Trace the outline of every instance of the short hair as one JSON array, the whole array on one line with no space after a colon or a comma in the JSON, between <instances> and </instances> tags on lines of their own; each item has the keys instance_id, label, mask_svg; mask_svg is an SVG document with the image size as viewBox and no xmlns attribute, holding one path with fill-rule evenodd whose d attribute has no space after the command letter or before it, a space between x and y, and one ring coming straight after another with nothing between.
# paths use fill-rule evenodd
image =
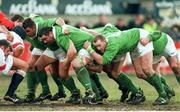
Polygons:
<instances>
[{"instance_id":1,"label":"short hair","mask_svg":"<svg viewBox=\"0 0 180 112\"><path fill-rule=\"evenodd\" d=\"M11 46L9 42L7 40L3 39L1 40L0 41L0 46L10 47Z\"/></svg>"},{"instance_id":2,"label":"short hair","mask_svg":"<svg viewBox=\"0 0 180 112\"><path fill-rule=\"evenodd\" d=\"M30 18L28 18L24 20L22 24L23 28L26 29L26 28L35 26L35 22Z\"/></svg>"},{"instance_id":3,"label":"short hair","mask_svg":"<svg viewBox=\"0 0 180 112\"><path fill-rule=\"evenodd\" d=\"M54 27L45 27L41 29L39 33L39 36L42 37L44 35L48 35L50 31L51 32L53 28Z\"/></svg>"},{"instance_id":4,"label":"short hair","mask_svg":"<svg viewBox=\"0 0 180 112\"><path fill-rule=\"evenodd\" d=\"M15 15L11 18L11 21L15 22L15 21L19 20L17 21L23 22L24 18L23 16L17 14Z\"/></svg>"},{"instance_id":5,"label":"short hair","mask_svg":"<svg viewBox=\"0 0 180 112\"><path fill-rule=\"evenodd\" d=\"M11 53L13 51L12 47L8 41L4 39L3 39L1 40L0 41L0 47L3 46L4 46L10 49Z\"/></svg>"},{"instance_id":6,"label":"short hair","mask_svg":"<svg viewBox=\"0 0 180 112\"><path fill-rule=\"evenodd\" d=\"M95 44L98 40L105 41L106 41L105 37L101 35L96 35L93 41Z\"/></svg>"}]
</instances>

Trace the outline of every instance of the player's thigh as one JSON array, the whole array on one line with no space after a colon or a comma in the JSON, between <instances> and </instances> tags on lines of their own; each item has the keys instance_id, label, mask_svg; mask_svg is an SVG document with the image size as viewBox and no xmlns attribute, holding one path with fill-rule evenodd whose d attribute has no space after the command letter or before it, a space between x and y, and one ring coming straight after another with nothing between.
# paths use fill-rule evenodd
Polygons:
<instances>
[{"instance_id":1,"label":"player's thigh","mask_svg":"<svg viewBox=\"0 0 180 112\"><path fill-rule=\"evenodd\" d=\"M113 64L113 68L112 66L113 70L112 68L112 74L115 78L116 77L121 73L121 69L124 63L125 58L116 62L111 63Z\"/></svg>"},{"instance_id":2,"label":"player's thigh","mask_svg":"<svg viewBox=\"0 0 180 112\"><path fill-rule=\"evenodd\" d=\"M70 67L70 63L66 63L65 61L59 61L59 70L58 68L59 72L59 76L62 78L67 79L69 78L69 74L68 74Z\"/></svg>"},{"instance_id":3,"label":"player's thigh","mask_svg":"<svg viewBox=\"0 0 180 112\"><path fill-rule=\"evenodd\" d=\"M58 75L59 69L59 61L57 61L49 65L49 72L52 74Z\"/></svg>"},{"instance_id":4,"label":"player's thigh","mask_svg":"<svg viewBox=\"0 0 180 112\"><path fill-rule=\"evenodd\" d=\"M153 51L149 52L139 58L142 60L140 60L142 69L146 74L146 75L150 75L154 74L153 65L152 67L153 63L153 52L151 52Z\"/></svg>"},{"instance_id":5,"label":"player's thigh","mask_svg":"<svg viewBox=\"0 0 180 112\"><path fill-rule=\"evenodd\" d=\"M46 66L56 61L56 59L49 57L43 54L38 58L38 59L35 64L35 66L38 70L39 71L43 70Z\"/></svg>"},{"instance_id":6,"label":"player's thigh","mask_svg":"<svg viewBox=\"0 0 180 112\"><path fill-rule=\"evenodd\" d=\"M43 51L37 48L33 48L33 51L32 49L31 55L28 61L29 67L29 71L34 71L34 66L39 57L42 55Z\"/></svg>"},{"instance_id":7,"label":"player's thigh","mask_svg":"<svg viewBox=\"0 0 180 112\"><path fill-rule=\"evenodd\" d=\"M14 57L13 58L13 68L16 68L24 71L27 72L29 67L28 63L18 58Z\"/></svg>"},{"instance_id":8,"label":"player's thigh","mask_svg":"<svg viewBox=\"0 0 180 112\"><path fill-rule=\"evenodd\" d=\"M78 52L78 54L74 60L72 62L73 67L77 68L82 67L86 65L92 61L92 59L90 55L87 51L88 50L82 49Z\"/></svg>"},{"instance_id":9,"label":"player's thigh","mask_svg":"<svg viewBox=\"0 0 180 112\"><path fill-rule=\"evenodd\" d=\"M160 66L161 62L154 64L153 65L153 69L155 70L156 74L160 75Z\"/></svg>"}]
</instances>

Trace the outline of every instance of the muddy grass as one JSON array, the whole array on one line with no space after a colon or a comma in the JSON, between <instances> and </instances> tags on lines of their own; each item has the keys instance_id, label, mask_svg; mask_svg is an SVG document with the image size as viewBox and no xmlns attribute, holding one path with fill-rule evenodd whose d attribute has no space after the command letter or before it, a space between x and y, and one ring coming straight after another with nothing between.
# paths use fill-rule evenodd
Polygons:
<instances>
[{"instance_id":1,"label":"muddy grass","mask_svg":"<svg viewBox=\"0 0 180 112\"><path fill-rule=\"evenodd\" d=\"M99 105L82 105L84 104L77 105L65 104L63 100L59 101L55 101L51 102L47 101L39 103L29 104L15 104L1 100L0 103L0 110L3 111L123 111L144 110L148 110L153 111L151 110L166 111L180 111L180 103L178 102L173 102L173 100L170 104L161 106L152 106L152 102L148 101L145 102L145 103L138 105L129 105L124 103L120 103L120 102L116 100L114 101L104 101L103 104Z\"/></svg>"}]
</instances>

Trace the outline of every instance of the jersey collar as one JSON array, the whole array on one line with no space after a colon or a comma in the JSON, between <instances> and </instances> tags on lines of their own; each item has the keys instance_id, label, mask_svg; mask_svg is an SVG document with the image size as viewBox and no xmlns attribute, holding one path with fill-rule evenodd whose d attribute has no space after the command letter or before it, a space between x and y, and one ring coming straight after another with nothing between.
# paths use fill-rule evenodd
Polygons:
<instances>
[{"instance_id":1,"label":"jersey collar","mask_svg":"<svg viewBox=\"0 0 180 112\"><path fill-rule=\"evenodd\" d=\"M56 33L54 25L52 31L53 31L54 39L56 39Z\"/></svg>"},{"instance_id":2,"label":"jersey collar","mask_svg":"<svg viewBox=\"0 0 180 112\"><path fill-rule=\"evenodd\" d=\"M32 37L33 39L37 37L38 35L38 25L39 24L35 23L36 29L35 36Z\"/></svg>"}]
</instances>

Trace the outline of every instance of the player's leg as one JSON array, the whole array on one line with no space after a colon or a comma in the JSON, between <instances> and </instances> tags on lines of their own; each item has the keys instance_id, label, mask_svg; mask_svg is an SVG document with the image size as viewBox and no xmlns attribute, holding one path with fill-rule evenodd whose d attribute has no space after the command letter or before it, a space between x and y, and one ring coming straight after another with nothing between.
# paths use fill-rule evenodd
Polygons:
<instances>
[{"instance_id":1,"label":"player's leg","mask_svg":"<svg viewBox=\"0 0 180 112\"><path fill-rule=\"evenodd\" d=\"M57 61L55 62L50 65L49 66L49 71L52 77L52 78L56 84L58 88L58 92L54 94L52 98L51 97L51 101L55 101L61 98L65 98L66 96L64 88L61 80L60 79L59 74L58 76L58 71L59 61Z\"/></svg>"},{"instance_id":2,"label":"player's leg","mask_svg":"<svg viewBox=\"0 0 180 112\"><path fill-rule=\"evenodd\" d=\"M145 80L153 86L154 86L159 95L159 96L155 101L153 104L154 105L160 105L167 104L168 102L167 95L163 86L163 82L162 84L161 79L158 74L157 75L153 69L152 64L153 59L152 61L153 54L151 53L153 52L150 52L141 57L141 66L143 71L146 75L146 77L143 77Z\"/></svg>"},{"instance_id":3,"label":"player's leg","mask_svg":"<svg viewBox=\"0 0 180 112\"><path fill-rule=\"evenodd\" d=\"M108 94L106 90L104 88L98 76L98 73L95 72L101 72L103 67L104 66L95 65L95 63L93 60L92 62L87 64L89 65L85 67L88 69L88 70L90 74L91 81L92 83L92 79L95 85L96 85L96 87L95 86L92 86L95 87L94 89L93 90L95 90L95 88L97 87L98 91L99 91L99 94L101 98L99 98L99 101L105 99L107 99L109 95ZM97 94L95 91L94 92ZM92 68L93 66L93 70Z\"/></svg>"},{"instance_id":4,"label":"player's leg","mask_svg":"<svg viewBox=\"0 0 180 112\"><path fill-rule=\"evenodd\" d=\"M22 81L24 78L29 67L27 63L24 61L20 59L13 57L13 68L16 68L17 71L14 73L12 77L11 82L6 93L4 97L4 100L9 101L16 103L22 103L22 100L17 97L15 93L15 92L19 85Z\"/></svg>"},{"instance_id":5,"label":"player's leg","mask_svg":"<svg viewBox=\"0 0 180 112\"><path fill-rule=\"evenodd\" d=\"M112 69L112 65L111 64L109 65L104 65L103 67L103 71L108 74L106 75L113 80L118 84L119 88L119 90L123 91L122 92L121 99L120 97L120 102L125 102L125 101L128 97L129 96L129 92L128 88L126 88L122 83L121 85L121 81L120 83L116 78L113 77L111 73Z\"/></svg>"},{"instance_id":6,"label":"player's leg","mask_svg":"<svg viewBox=\"0 0 180 112\"><path fill-rule=\"evenodd\" d=\"M180 84L180 63L177 55L175 56L174 56L167 58L167 60L171 68L174 73L179 84Z\"/></svg>"},{"instance_id":7,"label":"player's leg","mask_svg":"<svg viewBox=\"0 0 180 112\"><path fill-rule=\"evenodd\" d=\"M93 104L95 100L96 97L94 92L93 92L90 78L89 73L85 66L86 64L90 62L90 56L86 50L82 49L83 50L80 50L77 57L72 61L72 65L74 69L76 74L77 74L77 77L81 84L85 87L86 90L85 97L83 98L83 102L86 104Z\"/></svg>"},{"instance_id":8,"label":"player's leg","mask_svg":"<svg viewBox=\"0 0 180 112\"><path fill-rule=\"evenodd\" d=\"M27 73L27 95L25 97L24 102L27 103L31 103L35 102L35 93L37 86L39 82L37 75L35 75L35 72L30 69L33 69L34 67L34 65L37 60L38 59L40 55L33 55L33 53L30 57L30 59L28 61L29 67L29 71Z\"/></svg>"},{"instance_id":9,"label":"player's leg","mask_svg":"<svg viewBox=\"0 0 180 112\"><path fill-rule=\"evenodd\" d=\"M47 75L45 69L39 71L35 69L37 69L36 65L35 67L36 61L35 64L33 64L31 69L35 72L34 73L33 75L37 75L36 76L40 83L42 87L42 92L36 99L36 101L41 101L45 99L50 99L52 97L49 87L47 80ZM41 50L37 48L34 48L32 52L32 55L35 55L40 57L43 53L44 51ZM39 57L37 60L38 62ZM41 57L40 61L42 59Z\"/></svg>"},{"instance_id":10,"label":"player's leg","mask_svg":"<svg viewBox=\"0 0 180 112\"><path fill-rule=\"evenodd\" d=\"M167 37L168 41L166 47L165 46L165 51L164 51L166 55L167 56L165 56L171 68L174 73L179 84L180 84L180 61L179 61L177 52L174 42L170 36L168 34Z\"/></svg>"},{"instance_id":11,"label":"player's leg","mask_svg":"<svg viewBox=\"0 0 180 112\"><path fill-rule=\"evenodd\" d=\"M132 52L131 51L131 56L135 70L137 74L140 77L144 79L150 84L155 87L156 91L158 92L159 96L155 101L153 104L156 105L160 105L167 104L168 102L167 96L162 83L160 77L155 72L153 69L153 54L152 49L153 51L153 46L152 42L150 42L146 45L145 46L143 45L139 42L136 49ZM147 38L148 34L149 34L148 32L144 30L140 30L140 38Z\"/></svg>"},{"instance_id":12,"label":"player's leg","mask_svg":"<svg viewBox=\"0 0 180 112\"><path fill-rule=\"evenodd\" d=\"M103 86L99 78L98 73L90 73L90 78L93 80L97 87L99 91L100 97L103 99L107 99L109 95L108 94L104 87Z\"/></svg>"},{"instance_id":13,"label":"player's leg","mask_svg":"<svg viewBox=\"0 0 180 112\"><path fill-rule=\"evenodd\" d=\"M141 89L133 83L130 79L125 73L121 72L121 69L123 65L125 60L125 56L121 57L117 60L119 61L114 61L112 67L113 65L112 70L112 75L115 79L119 81L119 83L129 90L132 93L130 98L127 102L130 104L138 104L145 101L145 97Z\"/></svg>"},{"instance_id":14,"label":"player's leg","mask_svg":"<svg viewBox=\"0 0 180 112\"><path fill-rule=\"evenodd\" d=\"M45 71L45 67L48 65L57 61L56 57L54 55L53 51L52 51L48 49L46 49L43 53L38 59L35 64L35 71L38 73L46 75L46 77L42 77L41 75L37 74L40 82L43 86L42 87L43 92L39 95L40 96L35 99L38 101L42 101L46 99L51 99L52 97L51 92L50 92L48 83L47 79L47 75Z\"/></svg>"},{"instance_id":15,"label":"player's leg","mask_svg":"<svg viewBox=\"0 0 180 112\"><path fill-rule=\"evenodd\" d=\"M171 99L174 95L175 97L175 92L167 83L164 77L161 75L160 70L161 58L160 61L155 64L153 64L153 68L155 71L157 75L158 73L159 77L160 75L161 81L163 84L163 86L166 92L169 99Z\"/></svg>"},{"instance_id":16,"label":"player's leg","mask_svg":"<svg viewBox=\"0 0 180 112\"><path fill-rule=\"evenodd\" d=\"M60 80L63 84L71 93L71 95L69 99L65 101L67 102L66 103L76 104L80 104L81 100L80 90L76 87L74 80L71 75L70 77L68 74L70 66L69 64L68 67L64 61L66 54L61 48L60 48L53 53L55 54L57 61L58 59L58 62L59 66L53 67L58 75Z\"/></svg>"}]
</instances>

